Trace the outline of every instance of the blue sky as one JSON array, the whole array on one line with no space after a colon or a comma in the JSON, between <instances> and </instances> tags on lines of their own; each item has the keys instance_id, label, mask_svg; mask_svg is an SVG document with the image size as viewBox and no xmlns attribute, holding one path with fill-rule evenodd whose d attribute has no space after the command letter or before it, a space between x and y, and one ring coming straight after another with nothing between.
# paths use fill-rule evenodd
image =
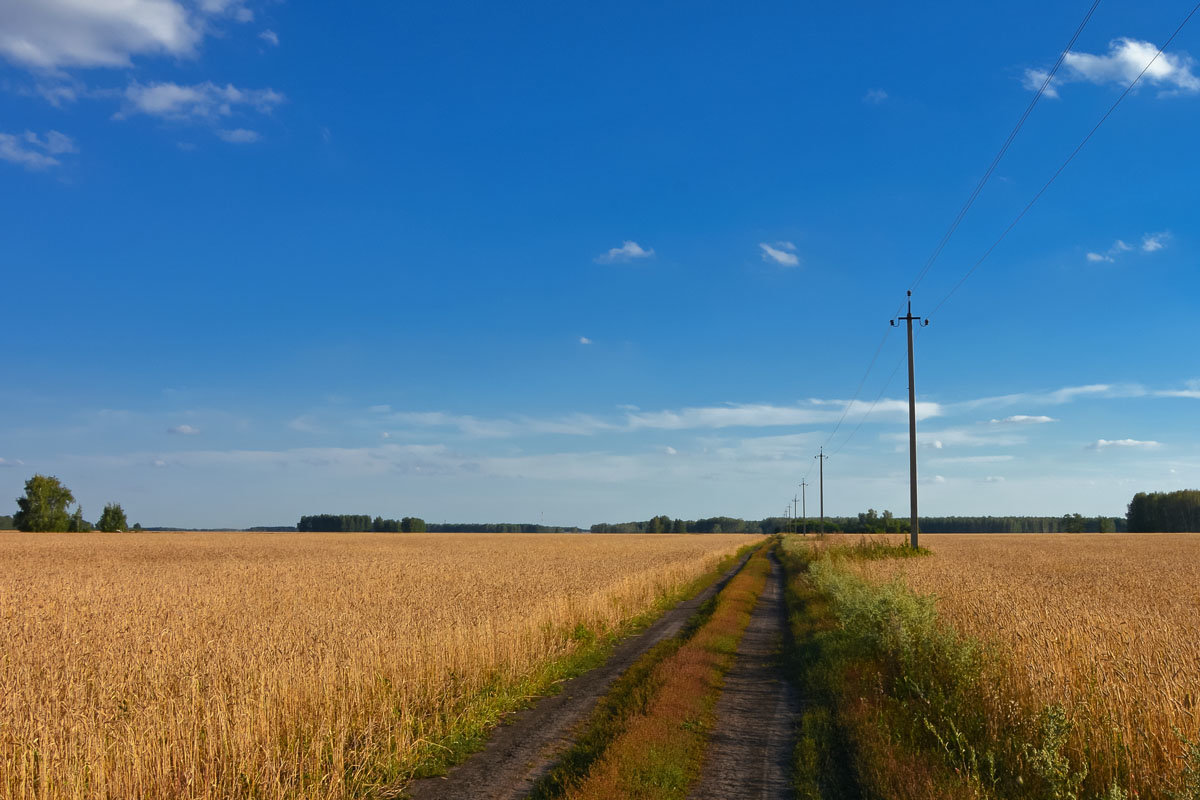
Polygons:
<instances>
[{"instance_id":1,"label":"blue sky","mask_svg":"<svg viewBox=\"0 0 1200 800\"><path fill-rule=\"evenodd\" d=\"M847 408L894 310L1086 10L1087 3L860 5L522 5L359 3L337 8L254 0L0 1L0 160L7 378L0 387L0 497L16 498L32 472L58 474L92 517L112 499L145 525L285 525L305 513L334 512L578 524L640 517L779 514L826 445L826 511L846 515L872 506L907 513L904 335L891 333L854 406ZM1200 113L1200 21L1193 21L1035 207L917 336L923 514L1119 514L1135 491L1200 486L1195 212L1200 186L1194 140ZM914 295L915 314L937 306L1175 29L1187 8L1152 2L1102 5L960 228Z\"/></svg>"}]
</instances>

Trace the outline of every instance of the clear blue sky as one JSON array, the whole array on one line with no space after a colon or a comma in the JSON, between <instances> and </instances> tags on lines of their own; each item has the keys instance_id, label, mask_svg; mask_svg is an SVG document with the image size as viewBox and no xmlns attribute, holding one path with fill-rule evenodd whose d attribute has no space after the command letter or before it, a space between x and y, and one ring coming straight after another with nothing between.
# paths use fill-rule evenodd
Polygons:
<instances>
[{"instance_id":1,"label":"clear blue sky","mask_svg":"<svg viewBox=\"0 0 1200 800\"><path fill-rule=\"evenodd\" d=\"M34 471L58 475L74 490L90 519L111 499L144 525L287 525L306 512L575 524L670 515L778 515L827 442L826 511L842 515L872 507L908 513L903 335L892 334L841 428L830 436L910 284L1085 12L1087 3L801 5L362 3L333 7L291 2L0 0L0 159L6 378L0 386L0 498L15 498ZM1135 491L1200 486L1197 221L1200 21L1194 19L1060 179L917 338L923 514L1119 514ZM915 313L930 311L1006 226L1178 24L1187 9L1178 3L1101 4L1052 86L915 296ZM894 374L875 413L858 421Z\"/></svg>"}]
</instances>

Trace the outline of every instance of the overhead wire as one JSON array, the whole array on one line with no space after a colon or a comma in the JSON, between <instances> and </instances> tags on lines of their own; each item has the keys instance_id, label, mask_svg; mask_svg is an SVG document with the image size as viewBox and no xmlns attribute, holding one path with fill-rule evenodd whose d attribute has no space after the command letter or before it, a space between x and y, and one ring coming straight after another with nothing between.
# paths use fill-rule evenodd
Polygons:
<instances>
[{"instance_id":1,"label":"overhead wire","mask_svg":"<svg viewBox=\"0 0 1200 800\"><path fill-rule=\"evenodd\" d=\"M910 286L909 291L915 290L928 273L961 223L1036 106L1047 90L1070 51L1095 12L1101 0L1094 1L1075 30L1070 40L1060 53L1054 65L1046 74L1034 96L1021 115L943 236Z\"/></svg>"},{"instance_id":2,"label":"overhead wire","mask_svg":"<svg viewBox=\"0 0 1200 800\"><path fill-rule=\"evenodd\" d=\"M1199 1L1185 17L1134 79L1129 84L1051 176L972 266L937 304L929 315L935 314L957 291L966 281L987 259L997 247L1065 170L1122 102L1127 97L1200 8Z\"/></svg>"},{"instance_id":3,"label":"overhead wire","mask_svg":"<svg viewBox=\"0 0 1200 800\"><path fill-rule=\"evenodd\" d=\"M915 289L927 275L1001 161L1039 101L1044 95L1075 43L1094 14L1101 0L1094 0L1052 67L1045 76L1035 95L1022 113L981 177L911 285L909 291ZM830 434L826 438L822 446L828 446L842 426L850 409L856 402L892 330L891 325L885 331L858 385ZM851 435L843 442L842 447L851 439L878 403L878 398L859 421ZM903 301L893 317L897 317L904 306ZM811 473L811 466L803 480Z\"/></svg>"}]
</instances>

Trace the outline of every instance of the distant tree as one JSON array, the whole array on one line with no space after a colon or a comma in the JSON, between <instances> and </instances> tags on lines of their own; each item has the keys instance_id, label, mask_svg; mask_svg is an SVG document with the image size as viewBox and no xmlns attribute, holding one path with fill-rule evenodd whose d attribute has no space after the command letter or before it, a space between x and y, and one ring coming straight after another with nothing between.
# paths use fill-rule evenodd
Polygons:
<instances>
[{"instance_id":1,"label":"distant tree","mask_svg":"<svg viewBox=\"0 0 1200 800\"><path fill-rule=\"evenodd\" d=\"M400 530L403 532L426 532L426 524L423 519L414 517L404 517L401 521Z\"/></svg>"},{"instance_id":2,"label":"distant tree","mask_svg":"<svg viewBox=\"0 0 1200 800\"><path fill-rule=\"evenodd\" d=\"M19 509L14 518L14 523L18 530L31 532L68 531L71 523L71 517L67 511L67 507L75 502L73 495L56 477L37 474L25 482L25 495L17 500Z\"/></svg>"},{"instance_id":3,"label":"distant tree","mask_svg":"<svg viewBox=\"0 0 1200 800\"><path fill-rule=\"evenodd\" d=\"M674 521L672 532L677 533L687 533L687 524L685 520L679 519L677 517Z\"/></svg>"},{"instance_id":4,"label":"distant tree","mask_svg":"<svg viewBox=\"0 0 1200 800\"><path fill-rule=\"evenodd\" d=\"M11 530L15 529L15 524L12 516L0 516L0 530Z\"/></svg>"},{"instance_id":5,"label":"distant tree","mask_svg":"<svg viewBox=\"0 0 1200 800\"><path fill-rule=\"evenodd\" d=\"M100 531L107 532L123 532L129 527L124 510L118 503L110 503L105 506L96 526Z\"/></svg>"},{"instance_id":6,"label":"distant tree","mask_svg":"<svg viewBox=\"0 0 1200 800\"><path fill-rule=\"evenodd\" d=\"M141 532L142 530L142 526L138 523L134 523L133 527L132 525L132 530L136 532Z\"/></svg>"},{"instance_id":7,"label":"distant tree","mask_svg":"<svg viewBox=\"0 0 1200 800\"><path fill-rule=\"evenodd\" d=\"M92 532L93 526L83 518L81 506L77 506L75 511L70 517L67 530L70 532Z\"/></svg>"}]
</instances>

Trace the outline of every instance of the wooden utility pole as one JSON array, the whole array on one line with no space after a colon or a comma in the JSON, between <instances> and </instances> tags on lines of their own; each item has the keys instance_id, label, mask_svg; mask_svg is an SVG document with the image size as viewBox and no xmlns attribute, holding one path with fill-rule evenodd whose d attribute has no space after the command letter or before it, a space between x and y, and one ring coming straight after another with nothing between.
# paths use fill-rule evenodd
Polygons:
<instances>
[{"instance_id":1,"label":"wooden utility pole","mask_svg":"<svg viewBox=\"0 0 1200 800\"><path fill-rule=\"evenodd\" d=\"M819 474L819 497L820 519L820 527L819 534L823 536L825 532L825 518L823 506L823 462L829 458L823 454L823 446L819 449L819 454L813 458L818 459L820 467Z\"/></svg>"},{"instance_id":2,"label":"wooden utility pole","mask_svg":"<svg viewBox=\"0 0 1200 800\"><path fill-rule=\"evenodd\" d=\"M918 548L919 530L917 481L917 447L916 432L913 321L921 321L922 326L928 326L929 320L912 316L911 301L911 291L907 291L908 303L906 316L891 320L891 325L896 326L898 321L905 321L907 325L909 394L909 409L910 479L910 546L914 549Z\"/></svg>"},{"instance_id":3,"label":"wooden utility pole","mask_svg":"<svg viewBox=\"0 0 1200 800\"><path fill-rule=\"evenodd\" d=\"M801 495L803 527L803 533L806 537L807 531L806 500L805 497L805 487L808 485L806 481L802 481L799 485L802 490Z\"/></svg>"}]
</instances>

